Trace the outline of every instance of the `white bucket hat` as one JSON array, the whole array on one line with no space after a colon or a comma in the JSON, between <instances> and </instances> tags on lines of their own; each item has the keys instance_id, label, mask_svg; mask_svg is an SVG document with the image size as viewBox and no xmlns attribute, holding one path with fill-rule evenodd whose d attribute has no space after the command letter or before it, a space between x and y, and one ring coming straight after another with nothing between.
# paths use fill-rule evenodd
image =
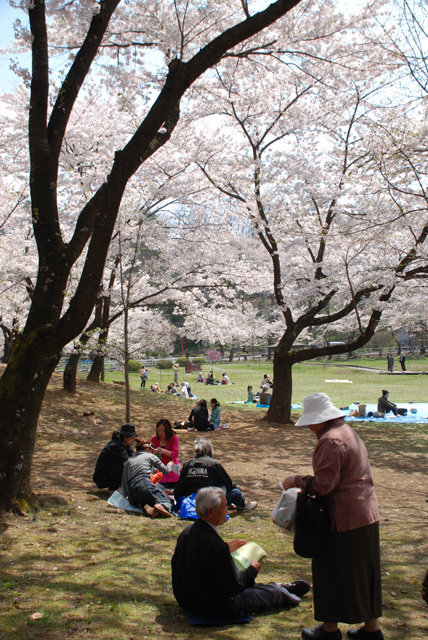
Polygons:
<instances>
[{"instance_id":1,"label":"white bucket hat","mask_svg":"<svg viewBox=\"0 0 428 640\"><path fill-rule=\"evenodd\" d=\"M329 396L324 393L317 392L307 396L304 399L304 405L303 412L296 424L296 426L305 426L313 424L319 424L335 418L343 417L347 414L345 414L334 406Z\"/></svg>"}]
</instances>

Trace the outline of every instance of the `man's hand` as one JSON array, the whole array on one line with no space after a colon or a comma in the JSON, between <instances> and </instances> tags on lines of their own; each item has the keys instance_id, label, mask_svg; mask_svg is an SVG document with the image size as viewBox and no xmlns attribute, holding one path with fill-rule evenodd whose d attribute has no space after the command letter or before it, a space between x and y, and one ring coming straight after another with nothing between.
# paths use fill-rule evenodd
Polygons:
<instances>
[{"instance_id":1,"label":"man's hand","mask_svg":"<svg viewBox=\"0 0 428 640\"><path fill-rule=\"evenodd\" d=\"M261 562L257 562L252 560L250 563L251 566L254 566L258 574L260 571L263 563Z\"/></svg>"},{"instance_id":2,"label":"man's hand","mask_svg":"<svg viewBox=\"0 0 428 640\"><path fill-rule=\"evenodd\" d=\"M227 544L231 553L235 551L239 548L246 544L246 541L241 539L237 539L227 542Z\"/></svg>"}]
</instances>

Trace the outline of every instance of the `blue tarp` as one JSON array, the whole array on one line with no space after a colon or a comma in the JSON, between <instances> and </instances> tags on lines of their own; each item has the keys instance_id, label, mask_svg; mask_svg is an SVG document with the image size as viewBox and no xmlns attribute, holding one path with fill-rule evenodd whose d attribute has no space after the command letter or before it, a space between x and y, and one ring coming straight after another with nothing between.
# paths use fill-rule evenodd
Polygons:
<instances>
[{"instance_id":1,"label":"blue tarp","mask_svg":"<svg viewBox=\"0 0 428 640\"><path fill-rule=\"evenodd\" d=\"M367 417L360 418L348 415L354 410L358 410L358 404L352 404L346 411L346 415L345 419L350 422L353 421L357 422L366 421L374 422L407 423L428 423L428 403L396 402L398 408L405 408L408 412L406 416L396 416L391 412L387 414L383 418ZM366 413L377 411L377 404L366 404ZM416 413L412 413L411 409L416 410Z\"/></svg>"}]
</instances>

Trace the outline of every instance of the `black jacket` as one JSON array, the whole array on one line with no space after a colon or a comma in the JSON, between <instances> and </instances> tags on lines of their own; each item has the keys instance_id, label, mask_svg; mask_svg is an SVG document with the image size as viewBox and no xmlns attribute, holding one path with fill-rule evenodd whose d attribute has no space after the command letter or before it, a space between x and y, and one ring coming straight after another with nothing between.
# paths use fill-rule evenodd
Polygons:
<instances>
[{"instance_id":1,"label":"black jacket","mask_svg":"<svg viewBox=\"0 0 428 640\"><path fill-rule=\"evenodd\" d=\"M187 461L183 466L178 480L174 486L174 495L176 499L180 496L187 496L195 492L196 493L200 488L208 486L224 487L228 493L234 486L230 477L222 466L217 460L207 456L197 456Z\"/></svg>"},{"instance_id":2,"label":"black jacket","mask_svg":"<svg viewBox=\"0 0 428 640\"><path fill-rule=\"evenodd\" d=\"M212 526L202 520L198 520L193 524L187 526L179 536L172 560L172 583L174 595L180 606L194 613L216 619L231 619L239 617L243 614L238 609L234 602L234 597L245 589L253 586L257 573L256 569L251 565L244 571L238 571L232 557L228 546Z\"/></svg>"},{"instance_id":3,"label":"black jacket","mask_svg":"<svg viewBox=\"0 0 428 640\"><path fill-rule=\"evenodd\" d=\"M208 418L208 409L200 405L196 405L192 410L189 416L189 422L196 427L197 431L204 431L213 430Z\"/></svg>"},{"instance_id":4,"label":"black jacket","mask_svg":"<svg viewBox=\"0 0 428 640\"><path fill-rule=\"evenodd\" d=\"M117 489L121 484L124 463L133 455L133 451L131 447L125 445L119 437L114 437L102 450L97 460L93 477L94 483L100 488L109 488L111 491Z\"/></svg>"}]
</instances>

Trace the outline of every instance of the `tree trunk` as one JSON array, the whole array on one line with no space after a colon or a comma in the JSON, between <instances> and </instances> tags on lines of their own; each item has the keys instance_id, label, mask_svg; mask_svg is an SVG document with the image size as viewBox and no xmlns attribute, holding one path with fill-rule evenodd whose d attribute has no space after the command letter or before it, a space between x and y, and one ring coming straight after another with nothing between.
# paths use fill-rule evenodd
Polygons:
<instances>
[{"instance_id":1,"label":"tree trunk","mask_svg":"<svg viewBox=\"0 0 428 640\"><path fill-rule=\"evenodd\" d=\"M16 338L18 334L16 330L11 330L2 323L0 324L1 328L3 332L4 340L4 350L2 358L2 363L7 364L9 360L14 344Z\"/></svg>"},{"instance_id":2,"label":"tree trunk","mask_svg":"<svg viewBox=\"0 0 428 640\"><path fill-rule=\"evenodd\" d=\"M7 368L3 374L0 389L0 510L8 510L17 505L20 510L24 510L35 501L30 486L30 474L35 443L38 418L45 391L51 376L60 358L60 353L53 353L54 340L50 340L48 328L42 332L33 332L19 338Z\"/></svg>"},{"instance_id":3,"label":"tree trunk","mask_svg":"<svg viewBox=\"0 0 428 640\"><path fill-rule=\"evenodd\" d=\"M77 388L77 369L80 358L80 352L73 352L70 356L68 361L64 370L63 379L63 389L68 392L74 394Z\"/></svg>"},{"instance_id":4,"label":"tree trunk","mask_svg":"<svg viewBox=\"0 0 428 640\"><path fill-rule=\"evenodd\" d=\"M271 402L267 415L267 421L283 424L290 423L291 411L292 387L292 373L293 359L289 357L288 351L283 356L278 348L275 351L273 366L273 390Z\"/></svg>"},{"instance_id":5,"label":"tree trunk","mask_svg":"<svg viewBox=\"0 0 428 640\"><path fill-rule=\"evenodd\" d=\"M87 377L88 381L99 383L100 382L100 378L102 374L104 365L104 354L97 354L93 359L92 365Z\"/></svg>"},{"instance_id":6,"label":"tree trunk","mask_svg":"<svg viewBox=\"0 0 428 640\"><path fill-rule=\"evenodd\" d=\"M131 419L130 394L129 367L129 326L128 322L129 316L129 311L127 305L125 305L124 310L124 364L125 386L125 400L126 412L125 421L130 423Z\"/></svg>"}]
</instances>

